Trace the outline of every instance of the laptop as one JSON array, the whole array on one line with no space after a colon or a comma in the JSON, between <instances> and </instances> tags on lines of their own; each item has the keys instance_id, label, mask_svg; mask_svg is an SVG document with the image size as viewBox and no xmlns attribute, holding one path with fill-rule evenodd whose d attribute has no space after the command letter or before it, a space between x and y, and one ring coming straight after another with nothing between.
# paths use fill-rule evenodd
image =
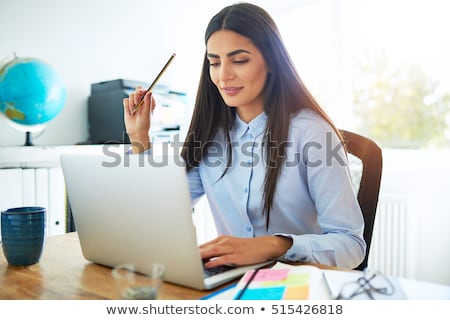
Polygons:
<instances>
[{"instance_id":1,"label":"laptop","mask_svg":"<svg viewBox=\"0 0 450 320\"><path fill-rule=\"evenodd\" d=\"M219 268L226 270L217 274L206 275L200 255L195 230L188 183L183 162L177 157L158 157L145 155L99 155L63 154L60 158L73 217L83 255L88 261L111 267L124 263L134 263L138 272L148 272L147 266L152 262L159 262L166 266L165 281L184 286L202 290L209 290L243 275L246 271L260 267L262 264L231 268Z\"/></svg>"}]
</instances>

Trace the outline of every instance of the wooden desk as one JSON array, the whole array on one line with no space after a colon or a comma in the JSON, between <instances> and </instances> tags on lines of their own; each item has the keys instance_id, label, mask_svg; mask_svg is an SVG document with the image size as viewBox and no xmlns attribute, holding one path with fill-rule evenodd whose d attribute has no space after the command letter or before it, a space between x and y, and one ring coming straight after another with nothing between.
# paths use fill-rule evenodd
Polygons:
<instances>
[{"instance_id":1,"label":"wooden desk","mask_svg":"<svg viewBox=\"0 0 450 320\"><path fill-rule=\"evenodd\" d=\"M42 256L39 263L25 267L16 267L8 265L0 245L0 300L7 299L46 299L55 300L102 299L115 299L116 291L110 268L89 262L82 255L77 233L69 233L47 238ZM399 279L409 299L450 299L450 286L427 283L405 279ZM200 291L168 283L163 283L159 298L165 300L196 300L214 291ZM335 269L337 268L315 265L323 269Z\"/></svg>"},{"instance_id":2,"label":"wooden desk","mask_svg":"<svg viewBox=\"0 0 450 320\"><path fill-rule=\"evenodd\" d=\"M89 262L82 255L77 233L66 234L47 238L40 262L34 265L22 267L9 266L0 245L0 299L50 299L54 300L63 299L115 299L116 289L111 273L111 268L106 267ZM213 291L200 291L167 283L164 283L161 289L159 298L166 300L190 300L197 299Z\"/></svg>"}]
</instances>

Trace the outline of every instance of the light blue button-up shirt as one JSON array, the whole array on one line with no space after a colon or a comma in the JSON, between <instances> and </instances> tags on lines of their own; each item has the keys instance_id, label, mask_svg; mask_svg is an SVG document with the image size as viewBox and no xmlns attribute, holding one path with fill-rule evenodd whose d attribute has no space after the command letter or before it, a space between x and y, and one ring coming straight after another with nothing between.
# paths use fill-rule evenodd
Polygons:
<instances>
[{"instance_id":1,"label":"light blue button-up shirt","mask_svg":"<svg viewBox=\"0 0 450 320\"><path fill-rule=\"evenodd\" d=\"M198 167L188 172L188 179L193 203L206 193L218 233L222 234L248 238L266 235L281 235L292 238L293 245L280 260L310 262L336 266L344 268L355 268L365 256L366 247L363 237L364 221L352 185L345 152L331 126L313 111L303 110L291 119L288 140L287 157L278 180L270 214L270 222L267 230L263 209L263 195L266 167L263 141L267 118L264 112L247 124L237 116L230 133L232 148L232 163L225 175L220 178L227 164L224 132L218 133L206 156Z\"/></svg>"}]
</instances>

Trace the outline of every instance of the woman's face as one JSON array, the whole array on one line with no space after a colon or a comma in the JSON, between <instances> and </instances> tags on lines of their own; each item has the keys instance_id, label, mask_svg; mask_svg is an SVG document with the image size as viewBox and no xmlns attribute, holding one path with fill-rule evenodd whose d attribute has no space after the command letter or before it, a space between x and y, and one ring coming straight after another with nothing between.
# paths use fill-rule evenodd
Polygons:
<instances>
[{"instance_id":1,"label":"woman's face","mask_svg":"<svg viewBox=\"0 0 450 320\"><path fill-rule=\"evenodd\" d=\"M220 30L213 33L207 41L207 57L210 63L210 76L212 81L216 86L225 102L229 106L237 107L237 111L241 119L248 122L258 115L263 111L263 91L266 81L268 71L265 60L257 47L247 38L235 32L227 30Z\"/></svg>"}]
</instances>

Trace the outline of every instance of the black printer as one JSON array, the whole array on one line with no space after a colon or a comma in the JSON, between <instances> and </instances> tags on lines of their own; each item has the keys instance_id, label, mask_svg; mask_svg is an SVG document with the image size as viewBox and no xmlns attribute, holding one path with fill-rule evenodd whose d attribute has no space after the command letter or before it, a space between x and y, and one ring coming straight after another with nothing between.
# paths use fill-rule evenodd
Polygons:
<instances>
[{"instance_id":1,"label":"black printer","mask_svg":"<svg viewBox=\"0 0 450 320\"><path fill-rule=\"evenodd\" d=\"M129 139L126 133L123 114L123 99L127 97L134 91L137 86L148 87L148 83L138 81L121 79L118 79L91 84L91 94L88 99L88 113L89 139L88 143L93 144L129 144Z\"/></svg>"}]
</instances>

